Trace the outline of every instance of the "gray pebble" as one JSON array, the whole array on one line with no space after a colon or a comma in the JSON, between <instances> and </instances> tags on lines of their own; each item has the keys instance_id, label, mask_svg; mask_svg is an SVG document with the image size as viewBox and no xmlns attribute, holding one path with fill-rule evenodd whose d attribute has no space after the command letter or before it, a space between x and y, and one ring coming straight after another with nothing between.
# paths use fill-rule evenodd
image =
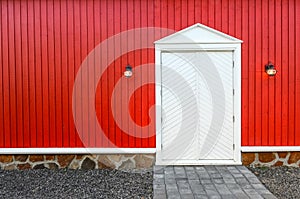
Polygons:
<instances>
[{"instance_id":1,"label":"gray pebble","mask_svg":"<svg viewBox=\"0 0 300 199\"><path fill-rule=\"evenodd\" d=\"M58 170L40 169L35 170L14 170L10 171L0 170L0 198L115 198L153 198L153 174L152 170L126 170L128 171L102 169L96 170L72 170L62 169Z\"/></svg>"},{"instance_id":2,"label":"gray pebble","mask_svg":"<svg viewBox=\"0 0 300 199\"><path fill-rule=\"evenodd\" d=\"M292 198L298 199L300 196L300 168L290 167L280 166L282 167L255 167L257 168L248 167L259 179L278 199L285 199L289 198L294 199Z\"/></svg>"}]
</instances>

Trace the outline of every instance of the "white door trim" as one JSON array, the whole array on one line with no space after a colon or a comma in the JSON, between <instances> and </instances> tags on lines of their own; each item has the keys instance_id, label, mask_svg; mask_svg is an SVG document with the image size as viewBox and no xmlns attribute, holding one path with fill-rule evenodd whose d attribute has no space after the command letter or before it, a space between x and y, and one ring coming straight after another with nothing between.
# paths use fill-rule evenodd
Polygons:
<instances>
[{"instance_id":1,"label":"white door trim","mask_svg":"<svg viewBox=\"0 0 300 199\"><path fill-rule=\"evenodd\" d=\"M190 31L187 29L200 28L209 29L209 31L216 31L211 34L220 34L222 37L224 34L200 24L196 24L196 25L174 34L175 36L172 35L155 42L155 76L156 86L155 90L156 98L156 102L157 107L162 107L161 99L162 101L161 90L162 81L161 66L161 55L163 51L173 52L180 51L188 51L192 50L201 51L217 50L224 51L232 50L233 54L234 68L233 67L234 74L233 85L235 90L234 91L233 101L234 105L234 124L233 128L234 138L234 149L233 160L205 160L189 161L188 165L189 164L205 165L214 164L241 164L241 45L242 41L238 40L228 40L224 37L224 41L216 42L212 43L212 42L207 43L207 42L196 41L195 43L191 42L193 38L184 39L185 35L181 36L181 42L177 40L175 41L171 41L176 38L176 34L184 33L184 31ZM162 118L161 111L157 108L156 111L156 165L177 164L188 164L184 161L169 161L162 160L162 147L162 129L161 122ZM170 42L169 40L165 38L170 38ZM206 39L202 37L201 39Z\"/></svg>"}]
</instances>

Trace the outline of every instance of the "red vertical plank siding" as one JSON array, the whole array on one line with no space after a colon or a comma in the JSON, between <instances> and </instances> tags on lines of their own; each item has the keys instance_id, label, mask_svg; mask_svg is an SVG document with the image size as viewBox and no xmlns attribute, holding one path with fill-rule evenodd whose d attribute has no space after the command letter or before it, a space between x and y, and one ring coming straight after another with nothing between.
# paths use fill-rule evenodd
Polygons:
<instances>
[{"instance_id":1,"label":"red vertical plank siding","mask_svg":"<svg viewBox=\"0 0 300 199\"><path fill-rule=\"evenodd\" d=\"M113 119L112 110L116 107L114 106L116 105L111 103L112 96L112 92L114 87L115 81L115 62L111 62L113 63L106 63L110 65L108 69L108 83L107 87L108 91L108 104L107 108L109 124L108 135L110 141L114 143L116 139L115 135L116 131L115 124ZM107 23L112 22L114 23L114 1L107 1ZM108 37L110 37L114 35L114 28L113 24L107 27L107 31ZM111 56L114 56L114 50L109 50L110 46L107 46L108 58ZM111 44L111 45L115 46L115 40L113 40ZM134 1L132 1L133 5Z\"/></svg>"},{"instance_id":2,"label":"red vertical plank siding","mask_svg":"<svg viewBox=\"0 0 300 199\"><path fill-rule=\"evenodd\" d=\"M236 12L235 16L234 14L235 24L234 22L235 27L235 31L234 35L235 34L237 38L242 38L242 24L241 20L245 17L243 12L242 11L242 1L236 1L235 4L235 10L232 10L232 12Z\"/></svg>"},{"instance_id":3,"label":"red vertical plank siding","mask_svg":"<svg viewBox=\"0 0 300 199\"><path fill-rule=\"evenodd\" d=\"M214 0L212 1L208 1L208 12L207 10L208 14L208 26L215 28L215 20L216 22L215 17L215 10L214 12L215 8L215 2Z\"/></svg>"},{"instance_id":4,"label":"red vertical plank siding","mask_svg":"<svg viewBox=\"0 0 300 199\"><path fill-rule=\"evenodd\" d=\"M262 98L262 79L261 81L262 76L263 68L261 64L262 63L261 58L262 60L262 15L261 11L262 9L261 0L257 0L259 1L255 1L255 33L254 31L255 37L255 64L254 66L256 70L255 71L255 86L254 97L259 100L255 100L255 128L254 126L255 132L255 145L259 145L258 146L262 145L262 120L262 106L261 102Z\"/></svg>"},{"instance_id":5,"label":"red vertical plank siding","mask_svg":"<svg viewBox=\"0 0 300 199\"><path fill-rule=\"evenodd\" d=\"M267 101L268 107L268 120L265 125L268 125L268 135L269 133L268 140L268 145L275 145L275 78L269 78L268 81L268 103ZM275 14L276 16L275 9L275 1L277 0L269 0L268 5L269 5L268 14L268 20L269 34L266 34L267 37L269 37L268 44L269 49L268 50L268 56L269 60L275 61Z\"/></svg>"},{"instance_id":6,"label":"red vertical plank siding","mask_svg":"<svg viewBox=\"0 0 300 199\"><path fill-rule=\"evenodd\" d=\"M5 133L4 128L4 102L3 95L4 91L3 84L3 67L0 67L0 147L4 147L4 137ZM4 66L3 61L2 55L3 53L3 46L2 31L0 31L0 62L1 66ZM2 2L0 2L0 14L2 20L2 3ZM1 19L0 22L1 28L2 26L2 21Z\"/></svg>"},{"instance_id":7,"label":"red vertical plank siding","mask_svg":"<svg viewBox=\"0 0 300 199\"><path fill-rule=\"evenodd\" d=\"M70 116L68 110L70 109L69 104L69 95L68 91L69 87L69 68L71 68L68 64L68 52L69 50L68 45L68 41L67 37L68 33L67 31L68 25L67 18L68 14L67 5L68 1L62 1L61 4L61 44L62 42L61 49L61 90L62 114L61 113L62 119L62 144L65 148L66 147L70 146L70 133L69 124Z\"/></svg>"},{"instance_id":8,"label":"red vertical plank siding","mask_svg":"<svg viewBox=\"0 0 300 199\"><path fill-rule=\"evenodd\" d=\"M146 85L141 88L141 113L141 126L145 126L149 124L148 113L148 108L149 98L147 93L149 88L148 89L148 85ZM142 14L141 19L141 27L145 29L148 25L148 21L147 8L147 1L141 1L141 7L140 9ZM141 52L141 63L143 64L147 64L149 59L148 54L148 49L146 49ZM147 65L146 72L142 73L141 74L142 79L149 81L148 75L149 73L149 68ZM148 145L148 139L141 139L141 147L147 147ZM145 35L141 35L141 41L148 40L149 35L151 34L147 34ZM149 137L149 134L142 134L141 136L145 137ZM148 127L148 131L149 133L149 129Z\"/></svg>"},{"instance_id":9,"label":"red vertical plank siding","mask_svg":"<svg viewBox=\"0 0 300 199\"><path fill-rule=\"evenodd\" d=\"M10 121L11 129L10 127L11 134L11 138L10 143L11 141L11 147L16 147L17 143L16 130L17 132L16 125L16 91L15 84L16 80L15 75L15 36L14 23L10 23L10 21L14 21L14 8L13 4L9 3L7 8L8 10L8 46L9 44L7 51L8 49L9 59L9 65L12 67L9 67L9 77L10 103Z\"/></svg>"},{"instance_id":10,"label":"red vertical plank siding","mask_svg":"<svg viewBox=\"0 0 300 199\"><path fill-rule=\"evenodd\" d=\"M287 145L288 143L288 138L289 118L289 112L288 114L289 106L288 102L289 98L289 90L288 86L289 80L289 72L288 57L289 51L288 47L289 42L288 33L288 20L289 22L288 15L289 15L288 10L288 1L286 0L282 0L282 9L281 7L282 13L282 27L287 27L281 29L282 33L282 59L281 63L282 71L282 86L281 84L282 90L281 96L282 102L282 120L281 118L282 132L281 145Z\"/></svg>"},{"instance_id":11,"label":"red vertical plank siding","mask_svg":"<svg viewBox=\"0 0 300 199\"><path fill-rule=\"evenodd\" d=\"M242 49L242 146L300 146L300 71L297 67L300 63L299 57L300 39L300 2L296 0L199 0L174 0L124 0L46 1L9 1L3 0L0 4L0 49L0 105L0 148L21 147L106 147L110 144L95 132L96 122L100 124L105 134L113 144L119 147L155 147L155 129L148 128L148 138L144 138L130 122L125 112L118 113L124 118L121 124L122 128L114 122L113 113L124 107L128 108L132 119L138 125L145 126L149 124L149 108L155 104L155 86L151 84L140 87L130 97L128 89L139 84L143 79L153 83L155 79L155 69L151 64L143 72L121 84L122 92L113 94L115 85L123 75L125 67L128 63L135 68L141 65L154 63L154 48L144 49L127 52L130 45L138 44L146 39L152 41L165 35L141 34L135 30L133 35L123 35L122 40L114 40L101 55L93 57L93 49L107 39L121 32L138 28L161 27L178 31L196 23L201 23L243 40ZM76 77L84 80L79 94L89 96L88 88L96 89L95 105L89 105L80 98L76 99L81 111L77 115L73 115L72 107L73 86ZM94 84L98 77L78 73L80 66L88 55L90 56L87 63L89 72L96 74L101 69L106 68L98 83ZM268 77L264 71L264 67L269 61L273 63L278 71L275 77ZM83 132L78 132L74 123L75 117L84 123L88 123ZM89 106L94 106L98 121L90 119ZM114 62L108 63L109 56L115 56ZM111 105L111 97L117 97L117 101ZM125 98L130 98L130 103L126 105Z\"/></svg>"},{"instance_id":12,"label":"red vertical plank siding","mask_svg":"<svg viewBox=\"0 0 300 199\"><path fill-rule=\"evenodd\" d=\"M135 109L135 105L134 103L131 103L127 104L129 111L128 127L128 147L132 148L133 147L135 146L135 141L134 136L136 132L135 133L135 128L133 124L129 122L131 120L135 121L135 117L134 113ZM135 16L134 15L135 11L134 10L134 2L136 2L132 0L128 0L127 3L127 18L128 24L127 22L127 27L129 30L134 29ZM135 79L131 78L127 81L128 89L127 92L126 90L127 95L127 99L131 99L135 97L134 93L130 94L128 91L129 90L131 90L134 86ZM135 65L134 52L128 52L127 55L127 64L131 65L134 69ZM135 39L135 35L136 34L132 33L127 35L127 45L130 46L134 46ZM129 46L128 49L126 50L129 50Z\"/></svg>"},{"instance_id":13,"label":"red vertical plank siding","mask_svg":"<svg viewBox=\"0 0 300 199\"><path fill-rule=\"evenodd\" d=\"M188 12L187 7L188 1L184 2L185 1L181 1L181 27L183 28L188 26Z\"/></svg>"},{"instance_id":14,"label":"red vertical plank siding","mask_svg":"<svg viewBox=\"0 0 300 199\"><path fill-rule=\"evenodd\" d=\"M83 20L86 20L87 33L86 41L87 45L87 55L94 47L94 29L93 22L94 18L93 7L93 1L87 1L86 8L85 7L86 13L86 19L84 17ZM93 147L95 146L95 137L94 124L93 126L94 121L89 117L90 113L89 111L90 105L88 105L87 109L88 131L86 132L89 132L88 139L88 146ZM91 87L93 88L93 84L94 78L93 76L85 76L87 83L87 88L86 90ZM89 73L90 71L93 75L94 73L94 59L93 57L89 59L88 58ZM89 94L89 90L87 94L88 96Z\"/></svg>"},{"instance_id":15,"label":"red vertical plank siding","mask_svg":"<svg viewBox=\"0 0 300 199\"><path fill-rule=\"evenodd\" d=\"M109 124L107 108L107 107L111 105L108 103L107 95L108 96L107 82L108 82L107 70L106 69L106 73L103 74L101 78L101 82L99 83L98 87L101 86L100 89L101 95L101 113L100 111L101 117L100 115L101 121L101 126L104 132L108 132L109 130ZM103 41L108 37L106 28L107 24L107 1L103 1L102 3L101 1L101 22L100 20L101 28L100 26L101 32L101 41ZM108 64L106 61L107 61L107 55L105 54L101 54L101 66L102 68ZM105 147L109 144L102 140L101 141L101 145ZM104 135L108 136L107 134Z\"/></svg>"},{"instance_id":16,"label":"red vertical plank siding","mask_svg":"<svg viewBox=\"0 0 300 199\"><path fill-rule=\"evenodd\" d=\"M175 10L175 1L169 0L165 3L167 3L167 10L164 12L162 12L162 17L164 17L164 14L167 14L168 17L172 18L176 17L174 16ZM168 22L167 28L168 27L172 29L175 29L175 20L170 20L166 21Z\"/></svg>"},{"instance_id":17,"label":"red vertical plank siding","mask_svg":"<svg viewBox=\"0 0 300 199\"><path fill-rule=\"evenodd\" d=\"M221 14L222 12L222 17L221 21L222 25L221 31L222 31L227 34L230 32L228 32L229 30L229 0L222 0L222 9Z\"/></svg>"},{"instance_id":18,"label":"red vertical plank siding","mask_svg":"<svg viewBox=\"0 0 300 199\"><path fill-rule=\"evenodd\" d=\"M50 147L54 147L58 145L56 145L57 138L57 134L56 129L57 131L56 114L56 105L55 101L56 97L55 86L55 75L56 77L55 70L55 41L54 37L55 31L56 30L54 26L54 2L52 1L47 1L48 5L47 4L48 11L47 9L48 25L48 48L49 72L48 70L49 76L48 74L49 82L49 93L48 95L49 99L49 103L50 109L49 107L50 112L49 116L50 124L50 137L49 141Z\"/></svg>"},{"instance_id":19,"label":"red vertical plank siding","mask_svg":"<svg viewBox=\"0 0 300 199\"><path fill-rule=\"evenodd\" d=\"M80 13L81 15L80 8L80 2L78 1L74 1L74 25L74 30L73 28L74 34L74 58L73 58L75 62L74 63L74 78L76 77L76 73L78 70L80 66L82 57L81 56L81 18ZM80 146L82 144L80 138L81 134L81 132L79 132L80 135L76 136L75 142L76 140L76 146ZM73 116L80 121L82 121L82 114L80 113ZM75 104L80 104L81 99L73 99L75 100ZM78 77L81 78L81 77L82 76ZM78 92L80 91L75 91Z\"/></svg>"},{"instance_id":20,"label":"red vertical plank siding","mask_svg":"<svg viewBox=\"0 0 300 199\"><path fill-rule=\"evenodd\" d=\"M294 46L295 42L295 15L294 11L295 5L295 0L291 0L289 1L288 2L288 39L289 37L288 44L288 50L289 48L288 57L288 66L287 64L289 74L288 75L288 106L288 132L287 145L294 145L295 143L295 66L295 50Z\"/></svg>"},{"instance_id":21,"label":"red vertical plank siding","mask_svg":"<svg viewBox=\"0 0 300 199\"><path fill-rule=\"evenodd\" d=\"M295 145L298 146L300 145L300 130L299 132L300 126L300 113L299 115L300 109L300 71L297 67L295 73L295 98ZM300 49L300 25L299 27L300 21L300 6L298 2L299 1L295 1L295 6L294 10L295 14L295 25L294 23L295 29L295 53L298 52L297 49ZM300 62L300 58L299 54L296 54L295 59L295 66L298 66L299 66Z\"/></svg>"},{"instance_id":22,"label":"red vertical plank siding","mask_svg":"<svg viewBox=\"0 0 300 199\"><path fill-rule=\"evenodd\" d=\"M94 13L94 43L95 47L98 43L100 43L101 38L100 37L101 32L100 25L100 18L101 6L100 8L101 3L98 1L94 1L94 7L93 5ZM97 100L97 99L101 99L101 92L96 92L95 97L95 110L98 110L98 114L100 112L101 104L101 100ZM95 63L94 68L96 75L100 70L100 60L95 57ZM97 146L101 145L101 140L100 135L95 132L95 146ZM93 127L95 127L98 121L101 121L101 118L99 117L95 119L97 120L95 121L93 121L95 126ZM96 81L96 77L94 75L94 82ZM98 86L99 85L102 83L98 82ZM93 88L95 89L98 87L96 86Z\"/></svg>"},{"instance_id":23,"label":"red vertical plank siding","mask_svg":"<svg viewBox=\"0 0 300 199\"><path fill-rule=\"evenodd\" d=\"M202 8L202 2L200 1L195 1L195 22L200 23L202 23L202 11L201 6ZM219 6L216 7L221 7L219 3ZM219 11L218 13L220 13Z\"/></svg>"},{"instance_id":24,"label":"red vertical plank siding","mask_svg":"<svg viewBox=\"0 0 300 199\"><path fill-rule=\"evenodd\" d=\"M135 14L134 5L135 0L128 0L127 2L127 6L128 28L129 30L134 28L135 19L134 12ZM132 135L135 135L135 128L133 124L129 123L129 133L130 133L128 142L129 147L131 148L135 146L135 141L136 141ZM128 52L128 64L129 64L133 67L135 67L135 63L134 52L130 52L129 54ZM131 34L129 34L127 40L128 38L128 45L130 46L134 46L135 39L135 35ZM129 78L128 81L128 89L131 90L134 85L135 78ZM134 113L135 110L134 103L131 103L127 106L129 106L129 111L130 113ZM128 91L127 93L127 97L130 98L135 96L134 93L132 97ZM134 116L132 117L130 116L133 121L135 118Z\"/></svg>"},{"instance_id":25,"label":"red vertical plank siding","mask_svg":"<svg viewBox=\"0 0 300 199\"><path fill-rule=\"evenodd\" d=\"M42 110L43 116L42 114L43 123L42 121L43 126L43 130L42 134L43 136L43 140L42 144L44 148L50 146L50 124L49 117L50 113L49 102L49 71L48 50L48 31L47 33L48 25L48 13L47 4L43 3L41 3L41 50L41 58L42 62L41 65L42 77L41 81L42 91L41 96L42 94Z\"/></svg>"},{"instance_id":26,"label":"red vertical plank siding","mask_svg":"<svg viewBox=\"0 0 300 199\"><path fill-rule=\"evenodd\" d=\"M241 109L242 121L242 127L241 131L243 132L242 140L242 145L248 145L249 143L249 118L251 118L250 114L249 113L249 82L249 67L243 67L241 68L242 74L242 105ZM249 36L248 38L249 32L249 3L243 0L242 5L242 13L244 13L241 18L241 38L243 38L242 53L241 51L242 61L242 66L248 66L249 60Z\"/></svg>"},{"instance_id":27,"label":"red vertical plank siding","mask_svg":"<svg viewBox=\"0 0 300 199\"><path fill-rule=\"evenodd\" d=\"M188 21L187 26L190 26L194 24L195 22L195 9L196 11L195 5L195 1L189 1L188 4L187 9ZM214 13L215 15L215 12Z\"/></svg>"},{"instance_id":28,"label":"red vertical plank siding","mask_svg":"<svg viewBox=\"0 0 300 199\"><path fill-rule=\"evenodd\" d=\"M262 109L261 128L262 132L266 132L267 133L262 133L262 143L260 143L264 146L267 146L269 142L269 135L268 126L269 128L268 122L269 122L268 118L269 110L269 106L267 106L269 99L269 85L268 76L267 74L263 72L261 77L262 81L261 84L263 85L261 86L262 92L262 101L261 99L262 104L261 109ZM262 49L261 65L263 65L263 63L268 63L269 59L268 54L269 54L268 37L268 33L267 31L263 31L261 32L262 38L262 45L261 49ZM262 23L261 24L261 29L269 29L268 16L268 1L262 1L261 8L261 19ZM264 71L264 67L261 67L262 71ZM263 104L267 104L264 107Z\"/></svg>"},{"instance_id":29,"label":"red vertical plank siding","mask_svg":"<svg viewBox=\"0 0 300 199\"><path fill-rule=\"evenodd\" d=\"M167 1L161 1L160 4L161 9L160 10L160 16L162 19L167 17L170 16L168 10L168 9L170 6ZM166 28L168 27L168 21L170 20L161 20L161 25L159 26ZM179 13L181 8L179 5L177 8L175 6L176 11L177 9ZM164 10L166 11L163 11Z\"/></svg>"},{"instance_id":30,"label":"red vertical plank siding","mask_svg":"<svg viewBox=\"0 0 300 199\"><path fill-rule=\"evenodd\" d=\"M126 133L122 134L121 139L122 146L127 147L129 147L129 137L127 133L129 130L128 119L127 114L123 111L121 112L122 118L126 118L125 119L121 121L121 123L124 129L122 130ZM128 22L127 17L128 17L127 12L127 1L121 1L120 4L121 9L120 10L120 14L121 22L120 20L121 30L119 31L126 31L128 26ZM122 85L122 90L121 97L125 99L128 99L128 94L127 92L128 88L128 84L127 82L123 84ZM120 61L121 72L123 72L124 68L128 64L128 55L126 54L127 55L122 56L121 63ZM125 35L121 38L123 42L122 42L121 47L120 47L122 51L127 51L127 44L128 40L127 39L127 35ZM125 100L122 100L121 102L121 106L124 107L128 106L128 105Z\"/></svg>"},{"instance_id":31,"label":"red vertical plank siding","mask_svg":"<svg viewBox=\"0 0 300 199\"><path fill-rule=\"evenodd\" d=\"M28 35L27 39L28 45L28 59L29 77L28 75L29 83L29 107L30 115L29 113L30 119L30 145L36 146L37 140L37 118L36 111L37 113L36 104L36 65L35 38L35 30L34 23L35 19L34 12L34 2L29 0L27 5L28 17Z\"/></svg>"},{"instance_id":32,"label":"red vertical plank siding","mask_svg":"<svg viewBox=\"0 0 300 199\"><path fill-rule=\"evenodd\" d=\"M115 52L115 56L117 58L115 61L115 78L114 83L115 85L118 81L121 76L122 78L122 71L123 71L121 62L121 58L117 57L116 56L116 55L120 54L120 51L122 44L121 45L122 42L118 40L115 40L115 45L116 47L114 51ZM120 22L121 24L120 14L121 6L119 1L114 1L113 7L114 9L114 25L113 23L114 28L114 32L115 34L120 32ZM120 114L123 114L118 112L118 110L121 110L121 107L122 93L118 92L115 92L114 95L117 99L115 103L114 102L114 107L112 111L113 112ZM122 138L121 129L117 126L116 125L115 132L115 142L117 146L120 146L122 143Z\"/></svg>"},{"instance_id":33,"label":"red vertical plank siding","mask_svg":"<svg viewBox=\"0 0 300 199\"><path fill-rule=\"evenodd\" d=\"M282 135L282 125L281 121L282 117L281 112L282 114L282 97L281 99L282 93L282 85L281 87L282 81L282 66L281 62L282 58L282 27L282 18L281 1L275 1L275 21L276 19L275 28L275 47L276 45L275 52L275 63L277 67L278 73L276 74L275 83L275 135L275 143L276 147L281 145Z\"/></svg>"},{"instance_id":34,"label":"red vertical plank siding","mask_svg":"<svg viewBox=\"0 0 300 199\"><path fill-rule=\"evenodd\" d=\"M182 16L181 9L181 1L175 1L175 15L172 19L172 15L170 20L174 20L175 22L175 30L178 31L180 30L182 26L181 23ZM162 27L167 28L162 25L166 22L165 21L166 18L164 16L164 7L161 7L160 10L159 14L160 16L160 25L161 23L160 27ZM161 3L162 5L164 1L162 1Z\"/></svg>"},{"instance_id":35,"label":"red vertical plank siding","mask_svg":"<svg viewBox=\"0 0 300 199\"><path fill-rule=\"evenodd\" d=\"M249 131L248 145L251 146L255 145L255 131L256 133L255 124L256 113L255 110L255 80L256 70L255 63L256 57L255 46L256 42L255 33L255 10L256 10L254 1L250 1L248 5L249 12L248 19L248 46L249 44L248 51L248 61L247 65L248 69L248 79L249 77L248 86L249 94L248 105L246 104L248 107L249 112L249 116L248 120L249 124L248 133ZM242 107L244 103L242 101ZM242 73L242 79L243 77L244 73L243 75Z\"/></svg>"},{"instance_id":36,"label":"red vertical plank siding","mask_svg":"<svg viewBox=\"0 0 300 199\"><path fill-rule=\"evenodd\" d=\"M43 131L43 105L42 90L43 86L42 77L42 56L41 51L42 53L41 42L41 7L40 2L34 2L34 14L35 40L35 55L36 77L35 81L36 93L36 108L37 128L37 133L36 146L41 147L43 147Z\"/></svg>"},{"instance_id":37,"label":"red vertical plank siding","mask_svg":"<svg viewBox=\"0 0 300 199\"><path fill-rule=\"evenodd\" d=\"M228 34L232 35L236 35L235 30L236 26L235 28L235 18L237 14L238 14L236 9L235 6L235 1L229 1L228 4L229 4L228 11Z\"/></svg>"},{"instance_id":38,"label":"red vertical plank siding","mask_svg":"<svg viewBox=\"0 0 300 199\"><path fill-rule=\"evenodd\" d=\"M215 4L214 13L213 13L215 17L214 26L215 29L220 30L221 30L222 24L222 20L221 22L222 17L222 13L221 0L215 0ZM197 3L196 1L195 4Z\"/></svg>"},{"instance_id":39,"label":"red vertical plank siding","mask_svg":"<svg viewBox=\"0 0 300 199\"><path fill-rule=\"evenodd\" d=\"M62 66L62 58L61 53L62 55L61 24L61 5L59 1L54 1L54 54L54 72L55 76L54 81L54 86L55 94L54 92L55 98L54 96L55 102L55 108L56 128L56 143L58 147L62 147L62 100L61 86Z\"/></svg>"},{"instance_id":40,"label":"red vertical plank siding","mask_svg":"<svg viewBox=\"0 0 300 199\"><path fill-rule=\"evenodd\" d=\"M155 11L154 13L155 8L154 5L154 1L148 0L148 4L147 9L149 13L148 15L147 13L148 19L148 24L147 22L148 27L153 27L155 26L154 15ZM153 106L155 105L155 86L152 84L148 85L147 84L148 90L147 95L148 101L149 99L147 106L148 109ZM149 139L148 140L148 144L145 144L145 148L147 145L148 147L155 146L155 133L156 129L151 129L151 127L149 127L148 130L148 135ZM149 82L154 82L155 80L155 67L148 67L148 78ZM154 58L154 50L150 49L148 49L148 63L155 63ZM148 38L150 41L154 41L154 35L149 33ZM174 23L173 21L173 26L169 27L172 29L174 29ZM154 122L155 118L154 119L153 117L151 122ZM150 121L151 120L148 120L148 124ZM156 110L154 109L153 109L154 111Z\"/></svg>"},{"instance_id":41,"label":"red vertical plank siding","mask_svg":"<svg viewBox=\"0 0 300 199\"><path fill-rule=\"evenodd\" d=\"M24 131L23 138L23 146L26 147L30 147L30 140L31 134L30 123L30 119L29 112L30 114L29 99L29 77L28 56L28 44L27 40L28 30L27 26L28 22L27 13L27 1L22 1L20 2L21 10L21 36L22 58L21 56L22 64L22 86L23 84L22 91L22 98L23 108L22 113L24 121L23 122L23 133ZM9 135L9 132L6 132L7 136Z\"/></svg>"},{"instance_id":42,"label":"red vertical plank siding","mask_svg":"<svg viewBox=\"0 0 300 199\"><path fill-rule=\"evenodd\" d=\"M205 0L201 1L201 23L205 25L208 25L208 11L207 13L208 9L208 6L209 0ZM175 30L180 30L180 28L179 28ZM223 3L222 6L223 8Z\"/></svg>"},{"instance_id":43,"label":"red vertical plank siding","mask_svg":"<svg viewBox=\"0 0 300 199\"><path fill-rule=\"evenodd\" d=\"M138 89L135 91L134 96L134 109L135 107L134 114L134 120L137 125L141 125L141 112L142 114L141 105L142 101L141 96L141 89ZM137 1L134 2L134 11L135 9L134 16L134 20L135 18L134 25L136 27L141 27L141 17L142 13L140 11L140 1L135 0ZM135 67L141 65L141 54L138 50L134 52L134 65ZM133 130L136 132L135 135L135 147L141 147L141 135L139 131L138 133L136 128ZM137 78L134 78L135 89L136 88L137 88L137 84L138 86L140 81L141 83L141 72L138 73L140 74L136 74ZM139 32L137 31L135 31L135 39L134 39L137 44L141 42L138 41L141 41L141 35L137 33Z\"/></svg>"},{"instance_id":44,"label":"red vertical plank siding","mask_svg":"<svg viewBox=\"0 0 300 199\"><path fill-rule=\"evenodd\" d=\"M10 114L10 98L9 93L10 95L9 78L9 51L7 50L3 50L2 53L3 75L2 73L3 79L3 104L4 110L3 108L4 114L4 121L3 119L4 127L4 139L3 137L4 143L4 147L11 147L11 130L10 125L11 127ZM8 38L8 16L7 1L3 1L2 4L2 18L1 16L2 21L1 26L2 26L1 31L2 29L2 49L3 49L9 49Z\"/></svg>"},{"instance_id":45,"label":"red vertical plank siding","mask_svg":"<svg viewBox=\"0 0 300 199\"><path fill-rule=\"evenodd\" d=\"M88 1L84 0L80 2L80 25L81 25L80 29L81 49L81 62L85 58L88 53L88 25L88 21L87 12L88 14L87 7L87 2ZM83 127L83 132L90 132L89 123L89 109L88 105L85 101L81 100L81 108ZM89 87L89 78L87 73L81 73L81 80L82 82L81 87L81 91L80 91L82 96L88 96L89 94L88 85ZM83 139L83 143L84 145L88 145L90 144L90 140L89 133L83 133L81 139ZM89 67L90 65L89 60L87 63ZM84 125L87 124L89 125Z\"/></svg>"}]
</instances>

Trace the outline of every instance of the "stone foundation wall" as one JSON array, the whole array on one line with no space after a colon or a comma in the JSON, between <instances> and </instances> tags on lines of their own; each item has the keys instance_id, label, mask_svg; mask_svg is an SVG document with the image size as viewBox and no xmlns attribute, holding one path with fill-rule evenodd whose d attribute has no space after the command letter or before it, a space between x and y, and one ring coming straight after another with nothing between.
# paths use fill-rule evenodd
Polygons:
<instances>
[{"instance_id":1,"label":"stone foundation wall","mask_svg":"<svg viewBox=\"0 0 300 199\"><path fill-rule=\"evenodd\" d=\"M242 159L243 165L258 166L268 166L266 167L273 166L285 166L300 167L300 152L268 152L264 153L260 152L261 153L242 153Z\"/></svg>"},{"instance_id":2,"label":"stone foundation wall","mask_svg":"<svg viewBox=\"0 0 300 199\"><path fill-rule=\"evenodd\" d=\"M21 170L26 169L40 169L44 168L55 169L63 168L76 169L102 169L100 168L116 169L151 168L155 163L155 154L136 154L104 155L99 155L0 155L0 169L10 170L17 169ZM270 152L266 153L242 153L242 161L243 165L258 166L287 166L300 167L300 152Z\"/></svg>"},{"instance_id":3,"label":"stone foundation wall","mask_svg":"<svg viewBox=\"0 0 300 199\"><path fill-rule=\"evenodd\" d=\"M0 155L0 169L10 170L17 169L21 170L28 169L41 169L45 168L54 169L64 168L75 169L99 169L103 168L114 169L118 169L149 168L153 166L155 162L155 154L123 154L119 155Z\"/></svg>"}]
</instances>

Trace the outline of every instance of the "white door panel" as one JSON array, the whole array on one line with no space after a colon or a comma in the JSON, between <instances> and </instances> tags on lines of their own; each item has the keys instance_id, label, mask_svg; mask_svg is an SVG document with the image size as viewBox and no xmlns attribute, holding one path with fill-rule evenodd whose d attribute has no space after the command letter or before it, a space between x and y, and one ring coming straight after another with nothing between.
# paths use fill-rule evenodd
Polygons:
<instances>
[{"instance_id":1,"label":"white door panel","mask_svg":"<svg viewBox=\"0 0 300 199\"><path fill-rule=\"evenodd\" d=\"M228 160L233 159L233 62L232 51L222 51L210 52L199 51L195 52L161 53L162 84L162 116L163 120L162 125L162 159L169 160Z\"/></svg>"}]
</instances>

